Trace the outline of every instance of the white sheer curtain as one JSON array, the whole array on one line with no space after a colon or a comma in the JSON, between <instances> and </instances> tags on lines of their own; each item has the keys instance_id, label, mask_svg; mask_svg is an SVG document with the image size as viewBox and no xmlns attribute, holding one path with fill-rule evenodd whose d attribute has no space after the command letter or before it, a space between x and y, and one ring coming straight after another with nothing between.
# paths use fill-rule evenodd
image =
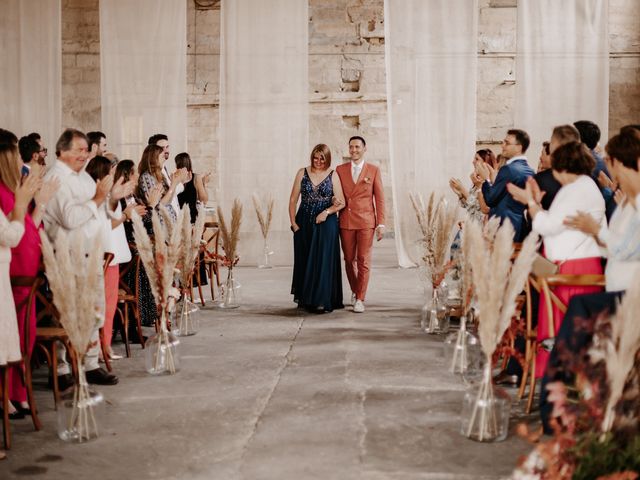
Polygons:
<instances>
[{"instance_id":1,"label":"white sheer curtain","mask_svg":"<svg viewBox=\"0 0 640 480\"><path fill-rule=\"evenodd\" d=\"M19 137L34 132L39 132L47 148L53 153L56 141L61 132L61 13L60 0L0 0L0 62L2 69L0 76L0 127L13 131ZM53 155L49 154L48 161L52 162Z\"/></svg>"},{"instance_id":2,"label":"white sheer curtain","mask_svg":"<svg viewBox=\"0 0 640 480\"><path fill-rule=\"evenodd\" d=\"M608 0L518 0L515 127L525 129L531 136L532 144L530 158L535 163L541 141L548 140L554 126L581 120L592 120L600 126L603 140L607 138L609 89Z\"/></svg>"},{"instance_id":3,"label":"white sheer curtain","mask_svg":"<svg viewBox=\"0 0 640 480\"><path fill-rule=\"evenodd\" d=\"M228 216L233 198L239 198L244 206L244 218L241 231L239 251L242 264L255 264L263 250L262 239L251 199L253 193L264 196L271 194L275 200L274 216L269 243L275 253L275 264L290 264L293 260L292 236L288 218L288 198L297 168L307 165L310 151L308 141L308 0L222 0L221 15L220 150L219 202Z\"/></svg>"},{"instance_id":4,"label":"white sheer curtain","mask_svg":"<svg viewBox=\"0 0 640 480\"><path fill-rule=\"evenodd\" d=\"M121 158L128 158L138 161L150 135L157 133L168 134L171 151L171 167L175 155L186 150L187 142L186 77L186 0L101 0L100 5L100 28L102 129L107 136L109 148Z\"/></svg>"},{"instance_id":5,"label":"white sheer curtain","mask_svg":"<svg viewBox=\"0 0 640 480\"><path fill-rule=\"evenodd\" d=\"M428 196L432 191L447 193L449 177L457 177L467 184L474 154L476 127L477 29L478 8L477 0L385 0L385 33L390 152L390 173L392 185L396 249L400 266L413 266L416 259L416 240L420 237L408 195L412 191Z\"/></svg>"}]
</instances>

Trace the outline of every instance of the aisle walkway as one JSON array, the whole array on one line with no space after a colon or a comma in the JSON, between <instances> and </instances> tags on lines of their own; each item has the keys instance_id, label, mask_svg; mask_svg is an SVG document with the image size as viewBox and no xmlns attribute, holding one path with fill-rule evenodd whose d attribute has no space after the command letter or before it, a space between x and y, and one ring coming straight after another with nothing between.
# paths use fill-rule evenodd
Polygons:
<instances>
[{"instance_id":1,"label":"aisle walkway","mask_svg":"<svg viewBox=\"0 0 640 480\"><path fill-rule=\"evenodd\" d=\"M236 276L243 285L244 305L238 310L221 312L206 308L201 332L182 341L182 369L177 375L158 378L145 374L142 351L134 345L135 358L115 363L120 385L100 388L109 401L101 438L86 444L65 444L57 439L51 392L40 388L37 397L45 430L34 433L28 420L14 421L13 447L7 460L0 462L0 478L183 479L369 479L503 479L529 447L512 434L509 441L493 445L475 443L460 436L458 415L463 389L461 382L444 372L440 342L421 334L417 326L421 295L415 270L401 270L391 267L392 242L387 240L377 250L366 314L358 315L347 310L321 315L303 314L294 309L289 295L290 267L267 270L240 267Z\"/></svg>"}]
</instances>

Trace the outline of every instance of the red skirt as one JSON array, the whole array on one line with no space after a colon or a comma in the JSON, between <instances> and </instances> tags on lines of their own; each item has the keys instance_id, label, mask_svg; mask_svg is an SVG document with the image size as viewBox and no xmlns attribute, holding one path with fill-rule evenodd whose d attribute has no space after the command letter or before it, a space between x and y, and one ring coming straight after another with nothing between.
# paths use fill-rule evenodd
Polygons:
<instances>
[{"instance_id":1,"label":"red skirt","mask_svg":"<svg viewBox=\"0 0 640 480\"><path fill-rule=\"evenodd\" d=\"M602 262L600 257L590 257L559 262L559 274L581 275L592 274L603 274ZM602 287L586 286L560 286L551 289L560 300L566 305L574 295L602 292ZM549 332L549 323L547 311L545 295L541 292L540 297L537 332L537 340L540 342L550 337ZM549 355L549 353L540 346L536 356L536 378L540 378L544 375ZM565 315L552 303L555 331L553 336L557 335Z\"/></svg>"}]
</instances>

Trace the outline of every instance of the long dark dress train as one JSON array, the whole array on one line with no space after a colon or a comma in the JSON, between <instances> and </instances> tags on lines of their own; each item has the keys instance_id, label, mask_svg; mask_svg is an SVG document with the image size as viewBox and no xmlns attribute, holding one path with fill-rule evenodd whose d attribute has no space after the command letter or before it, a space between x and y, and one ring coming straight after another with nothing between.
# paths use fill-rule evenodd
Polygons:
<instances>
[{"instance_id":1,"label":"long dark dress train","mask_svg":"<svg viewBox=\"0 0 640 480\"><path fill-rule=\"evenodd\" d=\"M327 220L319 224L315 223L316 216L332 205L333 190L332 171L318 186L314 185L305 169L301 184L301 202L296 217L296 222L300 229L294 233L294 262L292 288L291 292L294 296L294 300L299 306L310 310L323 309L328 312L338 308L344 308L342 297L342 282L338 219L335 213L328 216Z\"/></svg>"}]
</instances>

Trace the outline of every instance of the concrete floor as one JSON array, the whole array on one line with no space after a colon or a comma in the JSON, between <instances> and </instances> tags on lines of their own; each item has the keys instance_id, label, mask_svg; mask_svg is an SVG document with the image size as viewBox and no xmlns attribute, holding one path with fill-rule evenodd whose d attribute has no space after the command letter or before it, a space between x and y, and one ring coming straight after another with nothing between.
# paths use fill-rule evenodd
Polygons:
<instances>
[{"instance_id":1,"label":"concrete floor","mask_svg":"<svg viewBox=\"0 0 640 480\"><path fill-rule=\"evenodd\" d=\"M239 267L236 278L243 284L243 307L226 312L205 308L200 333L181 340L182 369L175 376L153 377L145 373L143 352L135 345L132 358L114 363L120 384L101 388L108 401L101 437L86 444L68 444L57 439L51 391L44 389L44 367L37 374L37 400L44 429L34 433L29 420L13 421L13 447L0 465L0 479L38 478L151 479L495 479L508 477L519 457L531 448L512 433L520 414L512 414L512 431L508 440L497 444L479 444L459 435L459 413L464 386L461 381L445 372L440 341L419 332L419 311L422 301L416 271L393 268L393 240L385 240L376 247L366 313L358 315L347 309L329 314L314 315L296 311L289 293L291 269L283 267L266 270Z\"/></svg>"}]
</instances>

